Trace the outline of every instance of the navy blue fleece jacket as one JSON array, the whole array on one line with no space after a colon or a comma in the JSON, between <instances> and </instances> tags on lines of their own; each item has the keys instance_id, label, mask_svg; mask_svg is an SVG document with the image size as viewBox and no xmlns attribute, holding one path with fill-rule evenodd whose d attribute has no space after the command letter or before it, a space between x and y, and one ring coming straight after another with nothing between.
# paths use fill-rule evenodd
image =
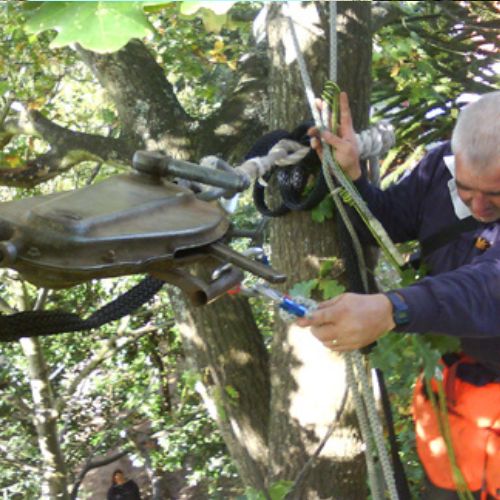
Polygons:
<instances>
[{"instance_id":1,"label":"navy blue fleece jacket","mask_svg":"<svg viewBox=\"0 0 500 500\"><path fill-rule=\"evenodd\" d=\"M460 234L455 240L436 250L424 259L431 274L414 285L398 290L407 302L410 312L410 323L405 327L405 331L419 333L436 332L455 336L460 338L464 351L500 374L500 221L482 225L477 229ZM421 241L458 221L449 184L454 185L453 177L445 162L445 157L452 155L449 143L444 143L429 152L419 164L397 184L384 191L372 186L364 177L354 182L373 213L381 222L396 243L415 239ZM473 246L478 235L484 238L492 245L485 252Z\"/></svg>"}]
</instances>

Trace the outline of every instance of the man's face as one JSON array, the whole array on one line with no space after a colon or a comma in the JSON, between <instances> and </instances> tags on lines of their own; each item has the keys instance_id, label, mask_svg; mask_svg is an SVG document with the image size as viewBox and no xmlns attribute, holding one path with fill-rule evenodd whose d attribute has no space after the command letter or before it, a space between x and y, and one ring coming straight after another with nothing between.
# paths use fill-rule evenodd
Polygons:
<instances>
[{"instance_id":1,"label":"man's face","mask_svg":"<svg viewBox=\"0 0 500 500\"><path fill-rule=\"evenodd\" d=\"M481 170L466 166L461 155L457 154L455 158L456 162L456 182L459 196L471 211L473 217L481 222L486 223L493 222L500 219L500 157L496 165Z\"/></svg>"},{"instance_id":2,"label":"man's face","mask_svg":"<svg viewBox=\"0 0 500 500\"><path fill-rule=\"evenodd\" d=\"M125 477L123 473L122 472L118 472L114 474L115 483L119 485L126 483L125 482Z\"/></svg>"}]
</instances>

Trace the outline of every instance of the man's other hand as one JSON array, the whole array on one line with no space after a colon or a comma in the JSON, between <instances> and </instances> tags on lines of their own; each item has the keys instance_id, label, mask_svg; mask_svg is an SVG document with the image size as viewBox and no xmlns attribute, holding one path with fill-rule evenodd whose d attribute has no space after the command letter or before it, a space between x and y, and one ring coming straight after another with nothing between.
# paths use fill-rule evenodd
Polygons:
<instances>
[{"instance_id":1,"label":"man's other hand","mask_svg":"<svg viewBox=\"0 0 500 500\"><path fill-rule=\"evenodd\" d=\"M356 180L362 175L359 158L359 153L357 145L356 136L352 122L352 118L347 95L344 91L340 93L340 122L338 130L338 136L326 130L321 134L322 139L333 148L335 159L340 166L352 180ZM320 134L317 128L313 127L307 132L311 137L311 147L316 150L319 156L322 157L322 147L319 138ZM320 113L325 105L323 101L317 100L317 105Z\"/></svg>"}]
</instances>

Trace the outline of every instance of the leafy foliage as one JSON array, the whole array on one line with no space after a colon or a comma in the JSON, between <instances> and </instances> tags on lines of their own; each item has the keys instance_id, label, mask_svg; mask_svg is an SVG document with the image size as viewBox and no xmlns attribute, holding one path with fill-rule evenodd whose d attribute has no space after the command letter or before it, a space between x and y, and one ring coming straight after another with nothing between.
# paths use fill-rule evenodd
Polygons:
<instances>
[{"instance_id":1,"label":"leafy foliage","mask_svg":"<svg viewBox=\"0 0 500 500\"><path fill-rule=\"evenodd\" d=\"M493 72L493 65L499 61L496 56L498 7L494 1L474 2L386 2L387 11L384 16L390 21L384 23L374 36L373 81L373 100L378 118L390 119L396 130L398 148L397 162L401 162L419 145L427 145L450 137L453 123L464 100L461 96L468 93L479 94L494 90L498 85L498 73Z\"/></svg>"},{"instance_id":2,"label":"leafy foliage","mask_svg":"<svg viewBox=\"0 0 500 500\"><path fill-rule=\"evenodd\" d=\"M48 1L42 3L31 15L26 24L28 32L37 34L47 30L54 30L58 33L51 43L51 48L58 48L76 43L89 50L96 52L114 52L125 46L127 42L133 38L142 38L153 34L154 30L145 13L144 8L149 12L161 10L176 2L114 2L107 1L87 2L83 1L55 2ZM237 2L214 2L184 1L175 6L179 14L189 19L200 16L206 31L220 32L222 28L228 21L227 11Z\"/></svg>"},{"instance_id":3,"label":"leafy foliage","mask_svg":"<svg viewBox=\"0 0 500 500\"><path fill-rule=\"evenodd\" d=\"M179 13L177 3L173 2L157 14L157 18L153 22L159 34L156 52L175 91L187 111L194 116L204 117L218 107L235 83L235 72L238 68L240 60L247 50L250 42L250 24L242 22L237 24L233 23L216 33L212 32L207 33L201 19L195 15L184 16ZM246 11L246 15L257 12L258 4L253 3L246 7L237 5L233 7L234 17Z\"/></svg>"},{"instance_id":4,"label":"leafy foliage","mask_svg":"<svg viewBox=\"0 0 500 500\"><path fill-rule=\"evenodd\" d=\"M328 219L332 218L334 213L334 206L332 198L329 196L327 196L312 210L311 215L314 222L321 223Z\"/></svg>"}]
</instances>

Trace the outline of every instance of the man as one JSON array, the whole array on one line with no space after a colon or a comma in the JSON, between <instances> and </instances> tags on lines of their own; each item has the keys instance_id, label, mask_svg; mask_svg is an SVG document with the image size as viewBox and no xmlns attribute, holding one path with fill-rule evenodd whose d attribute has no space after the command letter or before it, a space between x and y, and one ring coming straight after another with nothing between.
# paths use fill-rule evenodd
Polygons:
<instances>
[{"instance_id":1,"label":"man","mask_svg":"<svg viewBox=\"0 0 500 500\"><path fill-rule=\"evenodd\" d=\"M112 485L108 491L107 496L107 500L141 500L140 492L137 484L132 480L127 480L124 473L121 469L117 469L113 472L112 479Z\"/></svg>"},{"instance_id":2,"label":"man","mask_svg":"<svg viewBox=\"0 0 500 500\"><path fill-rule=\"evenodd\" d=\"M384 192L369 184L362 174L347 96L344 92L340 98L341 116L338 136L328 132L323 133L323 140L332 146L338 163L353 181L371 210L395 242L419 239L423 248L423 258L430 275L414 285L385 293L362 295L347 293L319 305L309 318L298 320L299 326L310 327L313 334L328 348L335 351L347 351L368 345L388 331L420 333L435 332L459 337L465 356L457 357L445 368L445 382L456 392L448 401L449 413L460 413L454 405L477 396L486 407L476 417L471 435L458 430L465 420L470 424L468 415L458 424L451 422L455 453L460 455L460 447L482 443L475 452L483 454L470 469L469 464L459 464L469 488L492 498L500 498L500 421L490 415L500 416L500 92L492 92L464 108L455 125L451 143L445 143L430 151L411 173ZM429 415L426 397L416 390L414 404L418 450L427 474L433 484L428 498L459 498L454 491L456 484L446 455L446 470L443 474L432 470L444 465L436 457L443 459L443 441L436 429L421 424L436 418ZM317 130L313 132L312 146L320 152ZM472 450L468 450L460 463L475 455Z\"/></svg>"}]
</instances>

